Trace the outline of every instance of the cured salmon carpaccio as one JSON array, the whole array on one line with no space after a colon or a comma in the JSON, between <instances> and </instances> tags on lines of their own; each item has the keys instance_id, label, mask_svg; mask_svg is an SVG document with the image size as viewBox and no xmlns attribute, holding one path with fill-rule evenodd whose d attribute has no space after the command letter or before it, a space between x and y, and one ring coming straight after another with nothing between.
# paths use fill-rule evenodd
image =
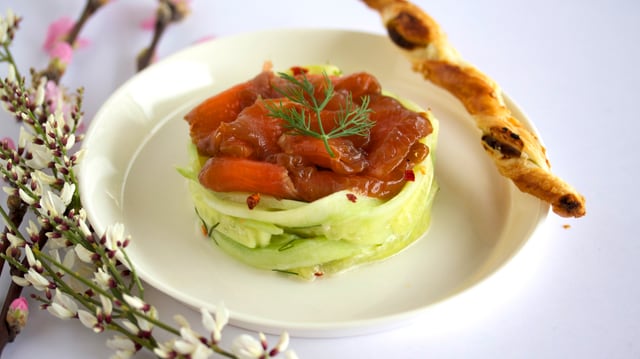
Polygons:
<instances>
[{"instance_id":1,"label":"cured salmon carpaccio","mask_svg":"<svg viewBox=\"0 0 640 359\"><path fill-rule=\"evenodd\" d=\"M269 106L298 106L276 89L284 89L291 84L271 71L263 71L252 79L234 86L203 101L185 116L190 128L190 136L200 155L208 158L197 177L203 186L216 192L245 192L310 202L341 190L347 190L356 194L385 199L391 198L401 190L406 181L412 180L413 168L428 156L430 149L419 140L433 132L427 113L408 110L396 99L382 93L380 83L373 75L363 72L340 76L328 76L334 87L333 95L320 114L320 119L309 113L309 123L312 130L318 131L320 122L326 134L336 127L336 119L347 106L348 99L360 107L365 96L369 99L369 119L374 122L367 136L352 135L328 139L331 155L322 140L292 131L285 121L270 114ZM314 85L315 97L321 102L327 84L325 75L299 73L296 78L304 77Z\"/></svg>"}]
</instances>

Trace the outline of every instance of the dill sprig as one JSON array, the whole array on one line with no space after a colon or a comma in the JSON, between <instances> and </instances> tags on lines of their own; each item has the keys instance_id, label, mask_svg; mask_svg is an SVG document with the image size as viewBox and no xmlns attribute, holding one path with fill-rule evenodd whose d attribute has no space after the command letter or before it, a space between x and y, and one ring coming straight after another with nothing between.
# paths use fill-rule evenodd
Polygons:
<instances>
[{"instance_id":1,"label":"dill sprig","mask_svg":"<svg viewBox=\"0 0 640 359\"><path fill-rule=\"evenodd\" d=\"M277 92L294 103L300 105L300 108L296 106L285 107L281 102L277 105L268 104L269 116L282 119L286 122L285 127L296 134L308 136L322 140L329 155L335 157L334 153L329 144L330 139L355 135L365 137L369 136L369 132L374 123L369 117L369 96L363 96L360 106L354 104L351 93L349 92L344 103L341 107L335 122L335 127L330 131L326 133L321 120L321 114L335 93L334 86L327 73L323 72L325 88L321 99L316 98L314 84L304 75L299 79L286 73L277 74L293 86L279 87L273 87ZM319 131L312 129L312 114L316 117Z\"/></svg>"}]
</instances>

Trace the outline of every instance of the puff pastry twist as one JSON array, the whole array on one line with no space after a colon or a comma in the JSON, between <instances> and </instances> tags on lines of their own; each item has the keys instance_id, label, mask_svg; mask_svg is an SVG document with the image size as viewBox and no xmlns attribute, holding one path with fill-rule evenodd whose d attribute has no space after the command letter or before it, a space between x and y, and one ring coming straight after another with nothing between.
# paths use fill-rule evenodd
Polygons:
<instances>
[{"instance_id":1,"label":"puff pastry twist","mask_svg":"<svg viewBox=\"0 0 640 359\"><path fill-rule=\"evenodd\" d=\"M422 74L425 79L446 90L458 99L474 119L481 133L481 141L484 148L493 160L500 173L511 180L521 191L531 194L550 204L556 214L565 217L580 217L586 214L584 197L562 179L552 173L544 148L535 134L526 129L519 120L515 118L505 104L500 87L490 78L464 60L449 42L438 24L427 14L411 2L403 0L362 0L371 8L377 11L380 15L390 38L405 54L411 62L414 70Z\"/></svg>"}]
</instances>

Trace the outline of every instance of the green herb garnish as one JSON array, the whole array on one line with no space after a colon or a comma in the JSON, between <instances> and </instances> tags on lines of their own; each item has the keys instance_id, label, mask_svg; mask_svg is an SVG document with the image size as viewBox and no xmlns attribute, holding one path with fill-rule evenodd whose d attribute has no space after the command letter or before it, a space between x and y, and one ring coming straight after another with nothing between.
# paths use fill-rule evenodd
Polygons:
<instances>
[{"instance_id":1,"label":"green herb garnish","mask_svg":"<svg viewBox=\"0 0 640 359\"><path fill-rule=\"evenodd\" d=\"M336 127L327 133L323 127L320 114L327 105L335 93L334 87L328 75L323 70L323 75L326 87L321 101L315 97L315 88L305 75L300 79L286 73L277 74L292 85L283 88L275 87L276 92L302 107L285 107L281 102L277 105L268 104L269 116L282 119L286 122L286 127L296 134L314 137L322 140L329 155L335 157L334 153L329 144L329 139L354 135L367 137L371 128L374 126L374 122L369 119L369 96L363 96L361 106L356 106L353 102L351 92L348 93L345 103L341 108L335 122ZM318 132L311 128L311 117L315 113L319 130Z\"/></svg>"}]
</instances>

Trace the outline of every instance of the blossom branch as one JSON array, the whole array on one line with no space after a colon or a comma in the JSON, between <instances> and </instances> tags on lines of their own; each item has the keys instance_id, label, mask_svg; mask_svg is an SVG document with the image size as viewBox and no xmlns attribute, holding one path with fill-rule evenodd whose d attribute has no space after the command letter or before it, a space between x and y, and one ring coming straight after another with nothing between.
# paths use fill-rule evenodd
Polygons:
<instances>
[{"instance_id":1,"label":"blossom branch","mask_svg":"<svg viewBox=\"0 0 640 359\"><path fill-rule=\"evenodd\" d=\"M11 306L20 295L22 291L22 287L17 282L12 281L5 295L5 300L0 311L0 318L7 318ZM7 320L0 325L0 353L2 352L7 343L12 342L19 333L20 329L12 326ZM12 276L17 274L27 267L29 259L26 255L22 260L22 262L18 263L19 252L15 251L11 251L12 256L8 257L2 257L6 260L8 258L10 262L14 262L11 269ZM47 237L43 234L47 231L44 227L40 232L39 240L33 245L40 246L44 246L47 241ZM19 233L17 230L15 233Z\"/></svg>"},{"instance_id":2,"label":"blossom branch","mask_svg":"<svg viewBox=\"0 0 640 359\"><path fill-rule=\"evenodd\" d=\"M73 25L69 32L62 39L70 51L74 48L78 39L80 33L90 18L103 6L107 4L110 0L87 0L83 9L77 21ZM65 72L67 64L65 60L59 57L52 57L46 69L40 74L43 76L57 84Z\"/></svg>"},{"instance_id":3,"label":"blossom branch","mask_svg":"<svg viewBox=\"0 0 640 359\"><path fill-rule=\"evenodd\" d=\"M20 75L9 48L17 22L13 16L0 17L1 61L9 63L8 77L0 80L0 104L22 124L17 148L6 141L0 145L0 174L7 185L2 189L8 194L7 211L0 205L0 213L6 225L0 240L0 257L11 269L12 282L0 318L6 318L7 325L0 325L0 351L24 325L25 302L13 302L23 287L30 286L43 295L34 294L33 298L42 303L42 307L57 317L77 320L98 334L107 330L117 333L107 343L119 358L128 358L145 347L161 358L180 358L203 359L215 354L230 358L273 358L285 352L290 337L284 332L276 346L270 347L262 333L258 340L248 335L239 336L228 352L220 346L222 331L230 317L222 304L216 306L215 315L206 310L201 311L203 325L207 332L203 335L195 332L183 318L177 317L177 328L160 320L156 308L144 300L144 288L126 251L130 238L124 234L124 225L114 224L98 235L89 223L80 199L75 168L82 159L82 150L77 150L82 137L77 131L82 120L82 90L72 95L56 85L64 71L63 67L53 82L43 73L32 71L30 85ZM72 44L86 20L106 1L89 0L95 7L87 10L65 40ZM166 342L160 343L153 332L156 328L176 337ZM170 13L157 33L161 34L169 23L178 21L180 15ZM178 11L179 0L159 0L172 11ZM56 96L47 96L48 86L53 83L58 92ZM9 32L3 27L7 18L13 19ZM151 47L153 52L159 38L159 34ZM33 217L25 223L26 213ZM287 358L296 358L289 350Z\"/></svg>"},{"instance_id":4,"label":"blossom branch","mask_svg":"<svg viewBox=\"0 0 640 359\"><path fill-rule=\"evenodd\" d=\"M137 57L137 70L140 71L150 65L156 52L157 47L166 29L173 23L181 22L190 12L187 1L183 0L159 0L159 3L156 12L152 39L150 45L139 53Z\"/></svg>"}]
</instances>

